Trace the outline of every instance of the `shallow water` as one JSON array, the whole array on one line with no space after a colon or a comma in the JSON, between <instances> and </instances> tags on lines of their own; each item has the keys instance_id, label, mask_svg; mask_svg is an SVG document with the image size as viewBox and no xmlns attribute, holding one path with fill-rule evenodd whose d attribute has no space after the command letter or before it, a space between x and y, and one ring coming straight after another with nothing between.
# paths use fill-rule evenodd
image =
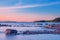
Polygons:
<instances>
[{"instance_id":1,"label":"shallow water","mask_svg":"<svg viewBox=\"0 0 60 40\"><path fill-rule=\"evenodd\" d=\"M40 34L28 35L5 35L4 33L0 33L0 40L60 40L60 35L54 34Z\"/></svg>"},{"instance_id":2,"label":"shallow water","mask_svg":"<svg viewBox=\"0 0 60 40\"><path fill-rule=\"evenodd\" d=\"M24 23L0 23L1 24L7 24L11 25L9 24L13 25L13 27L0 27L0 33L1 31L0 36L0 40L60 40L60 35L56 34L36 34L30 35L32 34L28 35L24 35L22 34L20 35L5 35L3 32L7 29L14 29L20 31L32 30L32 31L45 30L46 30L44 27L14 27L14 24L15 25L19 25ZM37 24L34 23L34 25L30 24L32 23L27 23L23 25L28 25L33 26ZM58 24L60 24L59 22ZM50 29L46 29L48 30Z\"/></svg>"}]
</instances>

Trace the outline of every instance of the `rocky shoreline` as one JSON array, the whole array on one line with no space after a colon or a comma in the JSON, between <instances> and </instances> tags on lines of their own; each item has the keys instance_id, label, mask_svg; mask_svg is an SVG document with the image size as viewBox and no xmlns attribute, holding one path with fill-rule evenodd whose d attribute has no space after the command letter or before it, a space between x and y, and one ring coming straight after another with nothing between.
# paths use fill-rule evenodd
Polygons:
<instances>
[{"instance_id":1,"label":"rocky shoreline","mask_svg":"<svg viewBox=\"0 0 60 40\"><path fill-rule=\"evenodd\" d=\"M5 31L6 36L7 35L11 35L11 34L15 35L22 34L60 34L60 30L51 31L45 30L33 31L28 31L30 30L24 31L20 31L20 32L19 34L16 30L10 29L8 30L10 31Z\"/></svg>"}]
</instances>

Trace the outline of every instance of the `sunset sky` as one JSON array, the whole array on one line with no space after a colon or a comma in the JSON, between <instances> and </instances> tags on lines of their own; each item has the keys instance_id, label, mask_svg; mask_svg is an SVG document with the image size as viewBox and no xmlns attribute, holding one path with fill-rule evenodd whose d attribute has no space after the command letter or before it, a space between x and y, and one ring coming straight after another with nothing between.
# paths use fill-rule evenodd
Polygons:
<instances>
[{"instance_id":1,"label":"sunset sky","mask_svg":"<svg viewBox=\"0 0 60 40\"><path fill-rule=\"evenodd\" d=\"M55 18L60 17L60 0L0 0L0 21L29 21L42 20L50 20Z\"/></svg>"}]
</instances>

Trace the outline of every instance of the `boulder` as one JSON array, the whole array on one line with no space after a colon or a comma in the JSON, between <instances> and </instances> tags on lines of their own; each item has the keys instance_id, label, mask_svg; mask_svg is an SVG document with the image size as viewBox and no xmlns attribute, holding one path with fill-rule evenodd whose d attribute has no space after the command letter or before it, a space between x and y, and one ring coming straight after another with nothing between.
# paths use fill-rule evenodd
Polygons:
<instances>
[{"instance_id":1,"label":"boulder","mask_svg":"<svg viewBox=\"0 0 60 40\"><path fill-rule=\"evenodd\" d=\"M6 29L5 32L6 35L15 34L17 34L17 30L11 29Z\"/></svg>"}]
</instances>

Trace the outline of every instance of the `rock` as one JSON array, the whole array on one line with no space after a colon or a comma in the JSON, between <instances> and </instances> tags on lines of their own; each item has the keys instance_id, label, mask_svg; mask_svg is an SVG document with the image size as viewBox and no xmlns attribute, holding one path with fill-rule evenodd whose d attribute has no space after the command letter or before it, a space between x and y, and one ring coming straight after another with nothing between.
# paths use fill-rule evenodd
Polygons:
<instances>
[{"instance_id":1,"label":"rock","mask_svg":"<svg viewBox=\"0 0 60 40\"><path fill-rule=\"evenodd\" d=\"M10 29L6 29L5 32L6 35L15 34L17 34L17 30Z\"/></svg>"}]
</instances>

